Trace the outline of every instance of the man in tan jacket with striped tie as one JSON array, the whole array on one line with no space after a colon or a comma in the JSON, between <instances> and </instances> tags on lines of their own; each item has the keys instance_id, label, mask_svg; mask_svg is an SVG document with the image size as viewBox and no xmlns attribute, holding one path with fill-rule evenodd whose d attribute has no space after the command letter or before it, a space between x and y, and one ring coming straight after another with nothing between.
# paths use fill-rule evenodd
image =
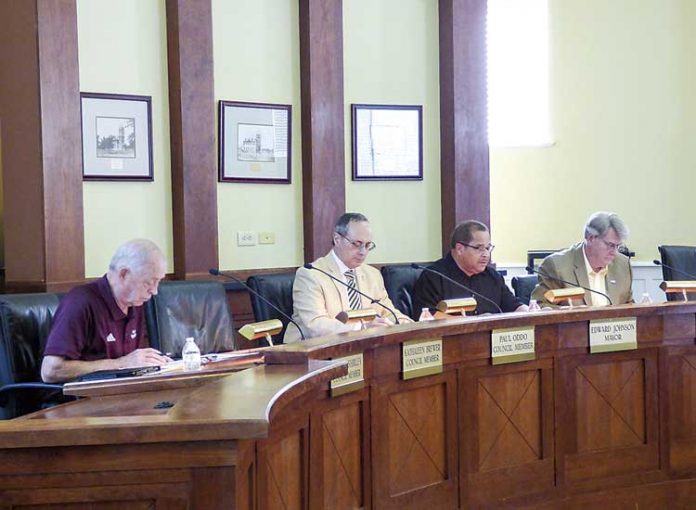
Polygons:
<instances>
[{"instance_id":1,"label":"man in tan jacket with striped tie","mask_svg":"<svg viewBox=\"0 0 696 510\"><path fill-rule=\"evenodd\" d=\"M410 322L409 318L396 309L388 297L381 274L378 270L364 263L368 254L376 246L372 239L372 232L367 217L358 213L346 213L339 218L335 226L333 236L333 248L327 255L313 262L314 269L300 267L297 271L293 287L293 297L294 307L293 318L301 327L307 338L354 330L360 325L345 324L334 317L341 312L352 309L373 308L379 315L365 326L369 327L380 327L392 325L394 321L393 316L389 311L332 279L318 270L324 271L378 301L395 312L400 322ZM284 343L299 341L300 335L296 328L287 328L284 338Z\"/></svg>"}]
</instances>

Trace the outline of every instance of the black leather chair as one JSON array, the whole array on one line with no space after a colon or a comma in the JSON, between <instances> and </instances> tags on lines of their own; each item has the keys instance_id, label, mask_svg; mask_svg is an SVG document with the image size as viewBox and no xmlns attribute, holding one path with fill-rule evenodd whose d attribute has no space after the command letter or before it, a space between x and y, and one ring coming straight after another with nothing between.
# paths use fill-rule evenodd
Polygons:
<instances>
[{"instance_id":1,"label":"black leather chair","mask_svg":"<svg viewBox=\"0 0 696 510\"><path fill-rule=\"evenodd\" d=\"M531 275L514 276L511 281L515 296L519 298L524 304L528 305L530 300L531 295L538 282L538 277L535 273Z\"/></svg>"},{"instance_id":2,"label":"black leather chair","mask_svg":"<svg viewBox=\"0 0 696 510\"><path fill-rule=\"evenodd\" d=\"M696 276L696 247L690 246L663 245L658 247L662 263L672 267L678 271L662 266L663 277L665 281L678 280L696 280L696 278L691 277L690 274ZM666 295L668 301L682 301L683 297L681 294L671 293ZM688 301L696 301L696 295L692 294L688 294Z\"/></svg>"},{"instance_id":3,"label":"black leather chair","mask_svg":"<svg viewBox=\"0 0 696 510\"><path fill-rule=\"evenodd\" d=\"M173 281L160 283L157 295L153 296L146 304L145 312L150 346L175 357L180 357L186 337L193 336L202 353L233 351L236 347L233 323L223 285L217 281Z\"/></svg>"},{"instance_id":4,"label":"black leather chair","mask_svg":"<svg viewBox=\"0 0 696 510\"><path fill-rule=\"evenodd\" d=\"M286 314L291 317L293 313L293 301L292 290L295 276L295 272L290 272L269 274L253 275L248 278L246 282L251 289L266 298ZM279 319L283 324L283 328L281 332L273 337L274 344L281 344L286 329L289 323L288 319L284 317L262 300L250 292L250 297L255 320L256 322L274 319Z\"/></svg>"},{"instance_id":5,"label":"black leather chair","mask_svg":"<svg viewBox=\"0 0 696 510\"><path fill-rule=\"evenodd\" d=\"M40 373L43 351L61 295L50 293L4 295L0 296L0 419L9 419L72 399L62 397L62 385L42 383Z\"/></svg>"},{"instance_id":6,"label":"black leather chair","mask_svg":"<svg viewBox=\"0 0 696 510\"><path fill-rule=\"evenodd\" d=\"M423 270L412 268L410 264L395 264L382 266L381 272L387 293L392 302L401 312L410 317L413 317L413 289L415 284Z\"/></svg>"}]
</instances>

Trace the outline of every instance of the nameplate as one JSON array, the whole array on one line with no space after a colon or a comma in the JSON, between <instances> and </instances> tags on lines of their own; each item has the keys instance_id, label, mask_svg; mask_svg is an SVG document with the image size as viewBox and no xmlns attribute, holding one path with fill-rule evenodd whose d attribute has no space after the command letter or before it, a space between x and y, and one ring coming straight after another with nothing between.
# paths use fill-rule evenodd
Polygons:
<instances>
[{"instance_id":1,"label":"nameplate","mask_svg":"<svg viewBox=\"0 0 696 510\"><path fill-rule=\"evenodd\" d=\"M402 375L404 380L442 373L443 365L442 338L429 340L413 340L402 343Z\"/></svg>"},{"instance_id":2,"label":"nameplate","mask_svg":"<svg viewBox=\"0 0 696 510\"><path fill-rule=\"evenodd\" d=\"M519 328L493 329L491 333L491 360L493 365L535 360L535 331L534 327L523 327Z\"/></svg>"},{"instance_id":3,"label":"nameplate","mask_svg":"<svg viewBox=\"0 0 696 510\"><path fill-rule=\"evenodd\" d=\"M635 316L630 318L595 320L590 321L589 325L590 353L597 353L618 351L631 350L637 349L637 329Z\"/></svg>"},{"instance_id":4,"label":"nameplate","mask_svg":"<svg viewBox=\"0 0 696 510\"><path fill-rule=\"evenodd\" d=\"M334 397L364 388L364 366L363 353L344 357L335 358L336 361L346 361L348 364L348 371L347 375L331 380L330 383L331 396Z\"/></svg>"}]
</instances>

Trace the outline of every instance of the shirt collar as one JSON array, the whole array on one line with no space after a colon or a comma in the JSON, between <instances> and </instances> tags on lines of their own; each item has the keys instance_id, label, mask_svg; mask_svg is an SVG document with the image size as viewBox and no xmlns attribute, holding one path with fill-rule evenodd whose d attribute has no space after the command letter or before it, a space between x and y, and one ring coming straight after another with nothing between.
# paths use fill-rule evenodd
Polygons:
<instances>
[{"instance_id":1,"label":"shirt collar","mask_svg":"<svg viewBox=\"0 0 696 510\"><path fill-rule=\"evenodd\" d=\"M110 313L112 320L120 320L127 316L120 308L116 302L106 274L97 281L97 287L101 296L105 303Z\"/></svg>"},{"instance_id":2,"label":"shirt collar","mask_svg":"<svg viewBox=\"0 0 696 510\"><path fill-rule=\"evenodd\" d=\"M587 273L590 276L600 276L605 277L608 271L608 267L604 267L599 271L595 272L590 263L587 257L584 244L582 250Z\"/></svg>"},{"instance_id":3,"label":"shirt collar","mask_svg":"<svg viewBox=\"0 0 696 510\"><path fill-rule=\"evenodd\" d=\"M337 265L340 275L344 275L346 271L350 271L350 269L337 255L333 249L332 248L331 253Z\"/></svg>"}]
</instances>

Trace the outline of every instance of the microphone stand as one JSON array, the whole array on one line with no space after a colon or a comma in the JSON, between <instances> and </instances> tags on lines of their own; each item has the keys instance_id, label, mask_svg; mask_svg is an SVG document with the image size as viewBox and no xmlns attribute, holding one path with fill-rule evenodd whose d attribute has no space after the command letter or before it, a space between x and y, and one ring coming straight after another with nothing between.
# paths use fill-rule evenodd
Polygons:
<instances>
[{"instance_id":1,"label":"microphone stand","mask_svg":"<svg viewBox=\"0 0 696 510\"><path fill-rule=\"evenodd\" d=\"M249 287L246 283L232 275L215 268L209 269L209 273L214 276L221 276L232 280L240 284L248 291L260 299L280 314L284 318L294 325L298 330L302 340L307 340L300 326L288 315L269 300L259 293Z\"/></svg>"}]
</instances>

